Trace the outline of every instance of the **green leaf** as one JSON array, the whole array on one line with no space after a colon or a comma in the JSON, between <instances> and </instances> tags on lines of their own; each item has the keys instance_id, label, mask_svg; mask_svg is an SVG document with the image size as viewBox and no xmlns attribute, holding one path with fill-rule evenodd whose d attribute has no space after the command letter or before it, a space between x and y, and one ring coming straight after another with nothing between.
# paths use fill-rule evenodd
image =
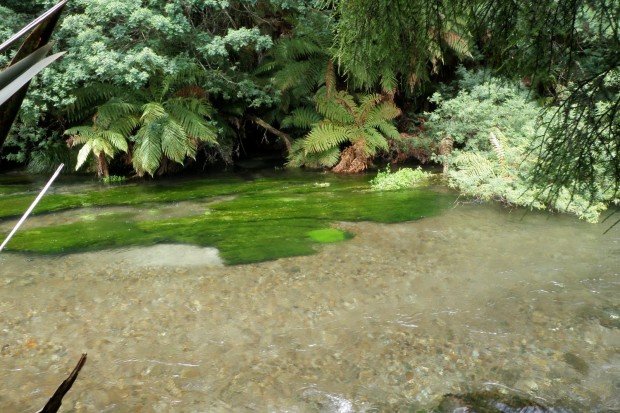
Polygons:
<instances>
[{"instance_id":1,"label":"green leaf","mask_svg":"<svg viewBox=\"0 0 620 413\"><path fill-rule=\"evenodd\" d=\"M91 151L92 147L90 141L85 143L78 153L77 158L76 167L76 171L83 165Z\"/></svg>"},{"instance_id":2,"label":"green leaf","mask_svg":"<svg viewBox=\"0 0 620 413\"><path fill-rule=\"evenodd\" d=\"M351 140L352 132L350 128L338 126L328 123L323 123L314 127L304 140L304 148L306 152L323 152L338 146L343 143Z\"/></svg>"}]
</instances>

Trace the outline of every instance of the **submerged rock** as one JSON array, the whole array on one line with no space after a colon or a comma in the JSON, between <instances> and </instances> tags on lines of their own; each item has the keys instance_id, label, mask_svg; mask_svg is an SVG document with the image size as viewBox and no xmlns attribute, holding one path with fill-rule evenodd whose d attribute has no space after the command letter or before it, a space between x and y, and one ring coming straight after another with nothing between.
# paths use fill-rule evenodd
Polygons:
<instances>
[{"instance_id":1,"label":"submerged rock","mask_svg":"<svg viewBox=\"0 0 620 413\"><path fill-rule=\"evenodd\" d=\"M620 329L620 308L608 306L601 309L598 313L598 320L601 326L611 329Z\"/></svg>"},{"instance_id":2,"label":"submerged rock","mask_svg":"<svg viewBox=\"0 0 620 413\"><path fill-rule=\"evenodd\" d=\"M581 310L583 317L597 322L603 327L610 329L620 329L620 307L616 306L609 305L601 307L586 307Z\"/></svg>"},{"instance_id":3,"label":"submerged rock","mask_svg":"<svg viewBox=\"0 0 620 413\"><path fill-rule=\"evenodd\" d=\"M549 406L545 406L539 403L517 395L511 394L504 394L494 391L487 391L456 395L449 394L445 396L436 408L430 411L434 413L571 413L574 411L561 407Z\"/></svg>"},{"instance_id":4,"label":"submerged rock","mask_svg":"<svg viewBox=\"0 0 620 413\"><path fill-rule=\"evenodd\" d=\"M577 355L569 352L566 352L563 357L564 361L577 371L582 374L587 375L589 371L589 366L587 362Z\"/></svg>"},{"instance_id":5,"label":"submerged rock","mask_svg":"<svg viewBox=\"0 0 620 413\"><path fill-rule=\"evenodd\" d=\"M327 393L313 388L303 390L302 397L306 403L307 403L319 412L350 413L354 412L353 403L340 395Z\"/></svg>"}]
</instances>

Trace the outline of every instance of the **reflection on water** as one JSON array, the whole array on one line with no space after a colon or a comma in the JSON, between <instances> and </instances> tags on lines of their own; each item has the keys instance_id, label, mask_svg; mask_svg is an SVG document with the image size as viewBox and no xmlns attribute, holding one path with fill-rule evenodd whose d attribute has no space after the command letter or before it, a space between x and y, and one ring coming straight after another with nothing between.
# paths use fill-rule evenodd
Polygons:
<instances>
[{"instance_id":1,"label":"reflection on water","mask_svg":"<svg viewBox=\"0 0 620 413\"><path fill-rule=\"evenodd\" d=\"M338 226L357 235L352 240L323 247L317 255L240 266L216 267L207 262L190 267L174 265L178 254L170 253L167 267L127 265L132 256L127 251L68 255L50 258L13 254L0 254L0 374L2 411L34 411L41 407L83 352L88 352L89 360L65 401L68 411L311 411L349 412L417 409L432 406L446 393L463 393L484 388L509 389L540 401L581 404L592 410L620 410L620 342L619 315L620 227L603 236L603 228L569 218L538 214L520 215L491 207L462 205L435 217L402 224L342 223Z\"/></svg>"}]
</instances>

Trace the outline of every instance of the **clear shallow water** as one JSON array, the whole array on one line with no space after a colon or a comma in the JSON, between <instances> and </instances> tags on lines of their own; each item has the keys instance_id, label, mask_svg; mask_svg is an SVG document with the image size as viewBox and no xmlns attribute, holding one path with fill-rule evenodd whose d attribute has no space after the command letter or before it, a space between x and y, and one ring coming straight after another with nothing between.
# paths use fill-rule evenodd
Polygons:
<instances>
[{"instance_id":1,"label":"clear shallow water","mask_svg":"<svg viewBox=\"0 0 620 413\"><path fill-rule=\"evenodd\" d=\"M618 324L620 281L620 232L617 228L603 236L604 227L583 223L569 217L514 213L491 206L460 205L437 216L403 224L339 223L339 227L356 235L352 240L321 247L316 255L287 258L263 263L223 267L212 261L190 266L175 264L175 252L166 266L137 265L141 254L138 248L48 257L7 253L0 256L0 406L2 411L36 411L67 375L83 351L89 354L88 362L64 403L68 411L334 411L394 411L432 407L442 395L488 388L510 389L538 400L586 406L591 411L620 410L620 331Z\"/></svg>"}]
</instances>

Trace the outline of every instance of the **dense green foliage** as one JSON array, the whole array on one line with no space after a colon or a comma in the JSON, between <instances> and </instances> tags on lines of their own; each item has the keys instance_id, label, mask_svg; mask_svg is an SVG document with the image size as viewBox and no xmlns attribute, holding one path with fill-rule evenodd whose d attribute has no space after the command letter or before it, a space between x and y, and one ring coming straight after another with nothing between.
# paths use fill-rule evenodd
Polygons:
<instances>
[{"instance_id":1,"label":"dense green foliage","mask_svg":"<svg viewBox=\"0 0 620 413\"><path fill-rule=\"evenodd\" d=\"M450 53L462 58L471 57L471 39L467 25L467 12L465 7L457 1L400 0L392 1L358 0L343 0L337 2L338 21L337 26L337 57L357 85L365 87L372 87L379 83L384 90L392 90L401 85L413 88L423 81L429 80L430 73L437 73L441 65Z\"/></svg>"},{"instance_id":2,"label":"dense green foliage","mask_svg":"<svg viewBox=\"0 0 620 413\"><path fill-rule=\"evenodd\" d=\"M73 209L69 223L30 229L19 233L8 246L8 250L44 253L60 253L135 245L146 245L169 242L217 247L227 263L243 263L260 261L287 256L312 254L317 243L341 241L350 238L350 234L331 227L332 223L342 221L400 222L433 215L451 204L453 197L427 191L396 191L381 193L369 191L367 179L363 177L349 178L319 174L281 175L276 178L265 178L249 181L234 179L222 179L194 180L177 184L103 186L82 192L83 188L61 194L53 194L43 200L35 213ZM4 196L0 198L0 211L4 217L19 214L24 203L33 197L30 193ZM171 202L191 201L193 205L182 209L183 217L161 218L161 209L170 208ZM134 205L129 211L98 210L96 217L89 209L81 210L76 208L110 205Z\"/></svg>"},{"instance_id":3,"label":"dense green foliage","mask_svg":"<svg viewBox=\"0 0 620 413\"><path fill-rule=\"evenodd\" d=\"M76 166L89 165L100 174L160 175L184 168L202 169L210 161L232 162L251 151L279 153L292 166L327 168L343 173L364 171L376 160L401 160L411 156L449 162L448 180L469 194L514 203L571 211L592 221L605 204L618 197L620 178L619 110L620 104L620 3L612 0L589 1L555 0L511 2L488 0L463 1L289 0L72 0L55 34L56 49L69 51L63 60L35 79L2 157L41 173L62 161ZM6 1L0 8L0 33L6 35L54 3L48 0ZM469 86L454 81L460 64L523 84L522 92L491 79L488 83L505 102L482 96L483 81ZM482 158L494 162L492 183L456 174L470 164L480 167ZM451 131L468 122L473 130ZM453 142L456 147L452 155L445 151ZM479 115L471 114L470 107L479 107ZM10 58L0 55L0 65Z\"/></svg>"},{"instance_id":4,"label":"dense green foliage","mask_svg":"<svg viewBox=\"0 0 620 413\"><path fill-rule=\"evenodd\" d=\"M384 171L379 171L376 177L370 181L372 189L381 191L388 190L393 190L411 188L422 183L428 181L432 174L424 171L419 167L415 169L409 168L402 168L392 173L387 167Z\"/></svg>"},{"instance_id":5,"label":"dense green foliage","mask_svg":"<svg viewBox=\"0 0 620 413\"><path fill-rule=\"evenodd\" d=\"M126 91L139 91L150 86L151 80L160 74L177 75L186 68L198 64L204 71L202 85L210 97L218 99L226 109L224 123L237 124L245 108L264 108L274 105L278 99L270 84L265 85L250 74L261 57L273 44L273 37L282 33L286 20L309 13L313 2L276 0L257 3L249 0L232 2L224 1L203 2L187 0L141 2L132 0L76 0L70 2L55 36L57 48L69 51L63 61L41 75L35 82L23 107L19 121L15 127L9 147L3 151L9 159L28 163L33 152L49 150L62 140L61 135L66 127L76 125L63 110L76 100L75 90L101 83L110 84ZM0 10L13 17L0 22L0 32L13 32L25 20L42 11L50 2L43 0L31 0L13 5L15 11Z\"/></svg>"},{"instance_id":6,"label":"dense green foliage","mask_svg":"<svg viewBox=\"0 0 620 413\"><path fill-rule=\"evenodd\" d=\"M542 118L542 139L537 141L538 161L531 173L537 184L548 188L546 201L552 202L567 189L572 193L587 190L589 201L596 200L601 174L610 177L608 189L617 194L620 187L620 88L617 80L620 69L620 3L614 0L574 1L570 0L508 1L479 0L471 1L410 1L336 0L339 17L336 26L337 55L344 69L360 85L368 87L402 84L414 85L421 79L431 79L448 75L447 70L438 70L437 61L448 63L450 55L466 55L468 50L476 61L487 67L513 79L521 79L531 87L530 92L545 100L549 116Z\"/></svg>"},{"instance_id":7,"label":"dense green foliage","mask_svg":"<svg viewBox=\"0 0 620 413\"><path fill-rule=\"evenodd\" d=\"M194 158L200 143L218 144L216 138L217 132L216 127L208 121L213 112L203 89L195 86L202 73L197 69L188 68L176 75L154 77L148 88L137 91L121 92L108 85L96 85L81 91L76 102L72 107L72 113L81 113L96 96L105 97L109 94L115 96L106 102L98 106L93 118L93 126L82 126L69 129L65 133L73 136L71 144L84 144L78 155L78 169L84 162L86 154L92 151L99 159L101 152L112 159L117 151L127 152L127 140L134 142L132 157L133 166L139 177L147 173L153 175L157 169L165 171L166 160L173 161L182 165L187 157ZM107 170L103 175L107 177Z\"/></svg>"},{"instance_id":8,"label":"dense green foliage","mask_svg":"<svg viewBox=\"0 0 620 413\"><path fill-rule=\"evenodd\" d=\"M526 90L510 82L487 76L484 72L472 73L461 71L462 78L459 84L459 90L454 98L446 98L437 92L432 99L438 109L429 115L428 134L438 142L447 137L454 141L455 148L451 153L437 156L438 160L447 165L447 178L450 185L461 190L465 194L488 200L495 199L509 204L528 206L541 209L548 207L554 210L574 213L589 221L596 222L605 205L612 200L613 192L608 189L610 177L601 176L601 180L596 183L596 199L589 198L590 188L583 188L579 192L565 187L558 188L558 195L547 203L541 201L549 198L545 192L548 188L532 185L529 179L538 160L535 153L529 153L530 148L540 145L539 119L547 116L536 102L532 101Z\"/></svg>"}]
</instances>

